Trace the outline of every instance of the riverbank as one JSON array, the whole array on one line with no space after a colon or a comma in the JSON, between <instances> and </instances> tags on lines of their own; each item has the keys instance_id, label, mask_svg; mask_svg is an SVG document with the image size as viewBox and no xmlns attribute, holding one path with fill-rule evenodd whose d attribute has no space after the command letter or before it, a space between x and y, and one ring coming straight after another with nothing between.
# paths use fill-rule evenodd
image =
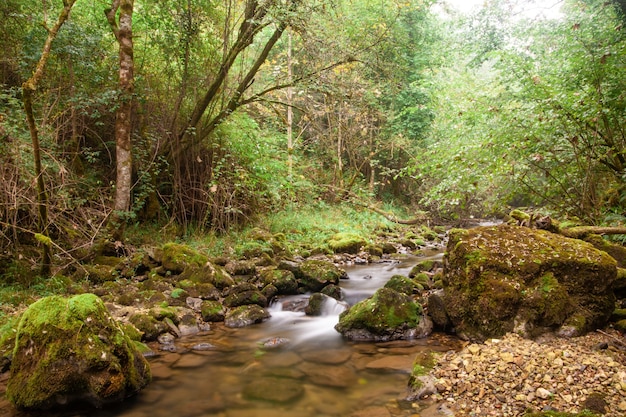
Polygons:
<instances>
[{"instance_id":1,"label":"riverbank","mask_svg":"<svg viewBox=\"0 0 626 417\"><path fill-rule=\"evenodd\" d=\"M610 329L605 332L593 332L581 337L568 339L548 338L535 342L510 333L501 339L492 339L483 344L468 344L461 351L447 353L439 357L436 365L430 374L434 379L438 393L432 396L457 416L519 416L531 412L548 411L578 413L587 410L608 417L620 417L626 414L626 342L619 332Z\"/></svg>"}]
</instances>

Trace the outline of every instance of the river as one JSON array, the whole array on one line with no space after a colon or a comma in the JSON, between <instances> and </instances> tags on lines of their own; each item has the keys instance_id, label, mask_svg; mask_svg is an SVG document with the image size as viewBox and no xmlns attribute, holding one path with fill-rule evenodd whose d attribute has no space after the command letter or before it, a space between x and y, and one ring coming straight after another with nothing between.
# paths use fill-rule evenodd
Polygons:
<instances>
[{"instance_id":1,"label":"river","mask_svg":"<svg viewBox=\"0 0 626 417\"><path fill-rule=\"evenodd\" d=\"M315 317L306 316L302 313L283 310L279 301L270 308L272 317L264 323L237 329L226 328L223 324L213 324L210 331L177 340L178 352L161 352L149 359L153 373L153 382L138 395L117 405L94 411L65 413L61 416L84 417L266 417L396 416L412 416L418 411L413 404L403 400L414 359L419 353L459 349L459 341L450 336L436 333L424 339L378 343L356 343L345 341L334 329L341 308L330 308L326 315ZM406 275L417 261L428 258L411 257L401 263L385 263L345 267L350 279L340 282L347 302L353 303L370 295L394 274ZM267 340L288 342L275 348L268 349L259 346Z\"/></svg>"}]
</instances>

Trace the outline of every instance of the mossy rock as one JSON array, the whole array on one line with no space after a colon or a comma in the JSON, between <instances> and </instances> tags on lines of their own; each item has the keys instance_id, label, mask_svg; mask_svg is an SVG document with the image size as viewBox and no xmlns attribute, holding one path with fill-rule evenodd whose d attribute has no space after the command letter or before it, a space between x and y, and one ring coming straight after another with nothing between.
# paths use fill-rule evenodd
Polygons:
<instances>
[{"instance_id":1,"label":"mossy rock","mask_svg":"<svg viewBox=\"0 0 626 417\"><path fill-rule=\"evenodd\" d=\"M384 253L382 246L371 244L367 244L364 248L365 252L372 256L378 257L382 257Z\"/></svg>"},{"instance_id":2,"label":"mossy rock","mask_svg":"<svg viewBox=\"0 0 626 417\"><path fill-rule=\"evenodd\" d=\"M335 328L339 332L347 339L354 340L387 341L392 340L418 338L427 336L432 331L432 323L423 315L422 306L412 300L410 296L398 292L390 288L380 288L373 296L354 305L348 310L340 314L339 321Z\"/></svg>"},{"instance_id":3,"label":"mossy rock","mask_svg":"<svg viewBox=\"0 0 626 417\"><path fill-rule=\"evenodd\" d=\"M397 253L397 249L395 245L389 242L385 242L382 244L382 248L383 254L390 254Z\"/></svg>"},{"instance_id":4,"label":"mossy rock","mask_svg":"<svg viewBox=\"0 0 626 417\"><path fill-rule=\"evenodd\" d=\"M143 334L142 341L153 341L157 339L160 334L168 331L169 327L166 323L158 320L151 315L143 313L136 313L129 318L129 321Z\"/></svg>"},{"instance_id":5,"label":"mossy rock","mask_svg":"<svg viewBox=\"0 0 626 417\"><path fill-rule=\"evenodd\" d=\"M234 260L227 263L224 268L231 275L252 275L256 273L256 263L252 260Z\"/></svg>"},{"instance_id":6,"label":"mossy rock","mask_svg":"<svg viewBox=\"0 0 626 417\"><path fill-rule=\"evenodd\" d=\"M422 237L428 241L435 241L439 239L439 234L433 230L426 226L422 226L421 229L420 233Z\"/></svg>"},{"instance_id":7,"label":"mossy rock","mask_svg":"<svg viewBox=\"0 0 626 417\"><path fill-rule=\"evenodd\" d=\"M331 284L326 286L320 291L323 294L333 298L340 301L344 299L343 292L340 286L335 284Z\"/></svg>"},{"instance_id":8,"label":"mossy rock","mask_svg":"<svg viewBox=\"0 0 626 417\"><path fill-rule=\"evenodd\" d=\"M411 270L409 274L409 277L413 278L414 277L418 274L422 272L429 272L433 270L438 263L437 261L433 260L422 260L417 263Z\"/></svg>"},{"instance_id":9,"label":"mossy rock","mask_svg":"<svg viewBox=\"0 0 626 417\"><path fill-rule=\"evenodd\" d=\"M161 249L160 257L162 266L168 271L174 274L179 274L189 267L201 267L208 262L208 257L189 246L175 243L166 243Z\"/></svg>"},{"instance_id":10,"label":"mossy rock","mask_svg":"<svg viewBox=\"0 0 626 417\"><path fill-rule=\"evenodd\" d=\"M43 298L31 305L21 318L17 333L12 365L6 393L7 397L17 408L31 410L47 410L75 403L87 403L97 407L110 402L120 401L136 393L148 384L151 378L149 365L132 341L109 314L101 300L93 294L82 294L69 298L55 296Z\"/></svg>"},{"instance_id":11,"label":"mossy rock","mask_svg":"<svg viewBox=\"0 0 626 417\"><path fill-rule=\"evenodd\" d=\"M265 285L274 285L277 289L279 294L285 295L296 294L298 290L298 283L293 272L288 270L272 268L267 268L261 272L260 277Z\"/></svg>"},{"instance_id":12,"label":"mossy rock","mask_svg":"<svg viewBox=\"0 0 626 417\"><path fill-rule=\"evenodd\" d=\"M193 283L202 284L210 284L220 290L222 290L231 286L235 283L233 279L224 268L211 262L207 262L201 267L191 268L182 275L179 279L187 279Z\"/></svg>"},{"instance_id":13,"label":"mossy rock","mask_svg":"<svg viewBox=\"0 0 626 417\"><path fill-rule=\"evenodd\" d=\"M96 284L101 284L107 282L116 280L118 278L119 274L118 270L114 266L104 265L97 265L83 265L82 268L85 274L85 278L87 278L91 283Z\"/></svg>"},{"instance_id":14,"label":"mossy rock","mask_svg":"<svg viewBox=\"0 0 626 417\"><path fill-rule=\"evenodd\" d=\"M364 238L355 234L349 233L337 233L331 237L328 241L328 245L331 250L335 253L343 253L356 254L360 251L361 247L365 246L367 242Z\"/></svg>"},{"instance_id":15,"label":"mossy rock","mask_svg":"<svg viewBox=\"0 0 626 417\"><path fill-rule=\"evenodd\" d=\"M224 321L226 309L224 307L220 302L216 301L212 301L203 301L201 307L201 315L203 320L207 322L215 322Z\"/></svg>"},{"instance_id":16,"label":"mossy rock","mask_svg":"<svg viewBox=\"0 0 626 417\"><path fill-rule=\"evenodd\" d=\"M223 304L227 307L236 307L244 305L250 305L255 304L261 307L266 307L268 303L267 298L258 290L254 289L245 291L232 293L224 299Z\"/></svg>"},{"instance_id":17,"label":"mossy rock","mask_svg":"<svg viewBox=\"0 0 626 417\"><path fill-rule=\"evenodd\" d=\"M225 317L225 327L238 328L260 323L270 317L270 315L268 311L261 307L253 304L254 305L246 305L237 307L228 311Z\"/></svg>"},{"instance_id":18,"label":"mossy rock","mask_svg":"<svg viewBox=\"0 0 626 417\"><path fill-rule=\"evenodd\" d=\"M584 240L590 243L595 247L600 250L606 252L616 260L619 267L622 268L626 268L626 247L611 242L605 239L601 235L591 235L585 236Z\"/></svg>"},{"instance_id":19,"label":"mossy rock","mask_svg":"<svg viewBox=\"0 0 626 417\"><path fill-rule=\"evenodd\" d=\"M433 286L431 278L425 273L422 272L417 274L413 277L413 280L416 284L421 286L426 289L430 289Z\"/></svg>"},{"instance_id":20,"label":"mossy rock","mask_svg":"<svg viewBox=\"0 0 626 417\"><path fill-rule=\"evenodd\" d=\"M564 336L575 336L605 325L613 310L615 300L612 284L617 275L616 261L605 252L597 250L589 243L545 231L510 225L473 228L469 230L451 229L444 264L443 284L445 291L444 301L447 312L459 336L474 341L480 341L514 331L526 337L535 337L550 330Z\"/></svg>"},{"instance_id":21,"label":"mossy rock","mask_svg":"<svg viewBox=\"0 0 626 417\"><path fill-rule=\"evenodd\" d=\"M411 279L401 275L394 275L385 283L384 287L394 289L394 290L404 294L411 295L419 291L418 285Z\"/></svg>"},{"instance_id":22,"label":"mossy rock","mask_svg":"<svg viewBox=\"0 0 626 417\"><path fill-rule=\"evenodd\" d=\"M337 285L340 279L344 279L347 278L347 273L343 270L330 262L321 260L306 260L301 264L296 273L296 277L300 286L307 291L318 292L328 285L332 284Z\"/></svg>"}]
</instances>

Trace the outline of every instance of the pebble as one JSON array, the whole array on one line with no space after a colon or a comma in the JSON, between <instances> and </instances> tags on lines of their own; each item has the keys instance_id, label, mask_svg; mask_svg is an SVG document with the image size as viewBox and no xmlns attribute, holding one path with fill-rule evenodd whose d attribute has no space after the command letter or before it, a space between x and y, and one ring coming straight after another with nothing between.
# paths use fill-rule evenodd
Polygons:
<instances>
[{"instance_id":1,"label":"pebble","mask_svg":"<svg viewBox=\"0 0 626 417\"><path fill-rule=\"evenodd\" d=\"M451 351L441 355L431 373L438 391L433 398L444 403L454 412L456 417L471 416L520 416L528 409L540 411L548 407L561 412L575 413L582 412L579 408L590 394L601 394L608 405L605 417L621 417L626 410L626 349L626 341L621 334L615 332L609 336L620 343L614 344L605 333L593 333L577 338L552 338L539 343L521 337L515 334L509 334L502 338L489 340L482 344L470 344L458 352ZM609 349L597 350L595 346L609 341Z\"/></svg>"}]
</instances>

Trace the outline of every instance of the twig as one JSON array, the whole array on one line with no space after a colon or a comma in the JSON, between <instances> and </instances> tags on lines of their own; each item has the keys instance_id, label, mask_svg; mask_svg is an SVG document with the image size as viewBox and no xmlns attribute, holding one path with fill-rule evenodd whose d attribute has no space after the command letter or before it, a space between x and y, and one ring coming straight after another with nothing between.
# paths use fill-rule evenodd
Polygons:
<instances>
[{"instance_id":1,"label":"twig","mask_svg":"<svg viewBox=\"0 0 626 417\"><path fill-rule=\"evenodd\" d=\"M618 343L623 346L626 347L626 343L621 340L617 337L607 333L599 329L596 331L606 336L611 338Z\"/></svg>"}]
</instances>

